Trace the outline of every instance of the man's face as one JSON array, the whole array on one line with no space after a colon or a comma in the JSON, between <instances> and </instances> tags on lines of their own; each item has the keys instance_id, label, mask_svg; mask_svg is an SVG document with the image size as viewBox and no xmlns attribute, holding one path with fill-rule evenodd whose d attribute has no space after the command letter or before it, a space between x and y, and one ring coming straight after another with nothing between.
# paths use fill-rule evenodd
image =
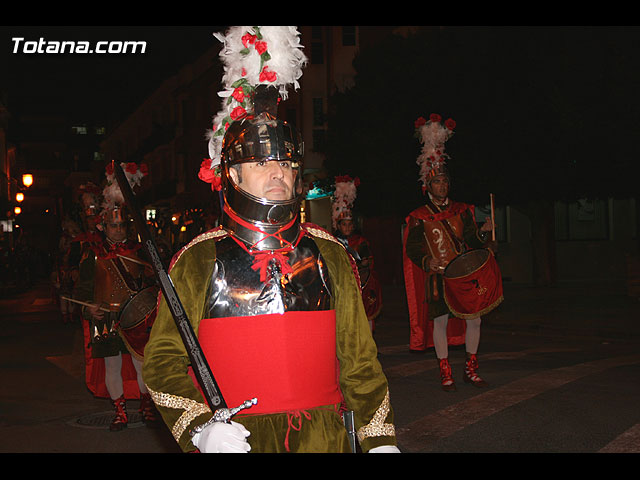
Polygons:
<instances>
[{"instance_id":1,"label":"man's face","mask_svg":"<svg viewBox=\"0 0 640 480\"><path fill-rule=\"evenodd\" d=\"M354 225L352 220L350 219L343 219L338 222L338 228L342 235L346 237L350 236L353 233L354 229Z\"/></svg>"},{"instance_id":2,"label":"man's face","mask_svg":"<svg viewBox=\"0 0 640 480\"><path fill-rule=\"evenodd\" d=\"M238 174L234 168L229 169L230 174L234 182L245 191L257 197L264 198L268 200L277 201L289 200L293 198L297 169L292 168L291 162L287 160L279 161L264 161L250 162L240 164L241 171L240 180L238 178Z\"/></svg>"},{"instance_id":3,"label":"man's face","mask_svg":"<svg viewBox=\"0 0 640 480\"><path fill-rule=\"evenodd\" d=\"M127 236L127 225L125 222L117 221L112 222L110 221L104 224L105 228L105 235L113 242L121 242L125 240Z\"/></svg>"},{"instance_id":4,"label":"man's face","mask_svg":"<svg viewBox=\"0 0 640 480\"><path fill-rule=\"evenodd\" d=\"M428 186L428 190L432 196L439 200L444 200L447 198L449 191L449 179L444 175L438 175L432 179Z\"/></svg>"}]
</instances>

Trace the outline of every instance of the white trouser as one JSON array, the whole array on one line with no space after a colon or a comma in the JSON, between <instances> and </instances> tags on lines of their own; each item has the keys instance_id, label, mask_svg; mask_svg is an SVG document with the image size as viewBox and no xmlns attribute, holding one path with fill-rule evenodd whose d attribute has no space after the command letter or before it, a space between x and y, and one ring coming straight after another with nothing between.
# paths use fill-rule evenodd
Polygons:
<instances>
[{"instance_id":1,"label":"white trouser","mask_svg":"<svg viewBox=\"0 0 640 480\"><path fill-rule=\"evenodd\" d=\"M449 314L445 314L435 318L434 319L433 338L437 359L448 358L447 326L448 322ZM481 317L466 320L466 327L465 340L466 352L472 354L477 354L480 338L480 333Z\"/></svg>"},{"instance_id":2,"label":"white trouser","mask_svg":"<svg viewBox=\"0 0 640 480\"><path fill-rule=\"evenodd\" d=\"M117 356L104 357L105 365L105 384L112 401L122 396L124 392L123 382L121 370L122 368L122 355L120 352ZM141 393L149 393L142 379L142 362L141 362L131 355L131 359L137 374L137 382Z\"/></svg>"}]
</instances>

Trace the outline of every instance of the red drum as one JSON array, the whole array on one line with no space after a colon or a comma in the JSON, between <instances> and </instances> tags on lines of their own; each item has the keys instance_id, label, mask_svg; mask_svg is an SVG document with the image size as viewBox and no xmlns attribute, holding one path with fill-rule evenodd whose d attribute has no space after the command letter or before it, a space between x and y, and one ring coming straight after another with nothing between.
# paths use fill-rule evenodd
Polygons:
<instances>
[{"instance_id":1,"label":"red drum","mask_svg":"<svg viewBox=\"0 0 640 480\"><path fill-rule=\"evenodd\" d=\"M462 319L468 319L475 318L490 312L503 301L503 293L501 275L498 265L491 250L487 249L476 249L464 253L456 257L448 264L443 274L444 296L447 305L453 314Z\"/></svg>"}]
</instances>

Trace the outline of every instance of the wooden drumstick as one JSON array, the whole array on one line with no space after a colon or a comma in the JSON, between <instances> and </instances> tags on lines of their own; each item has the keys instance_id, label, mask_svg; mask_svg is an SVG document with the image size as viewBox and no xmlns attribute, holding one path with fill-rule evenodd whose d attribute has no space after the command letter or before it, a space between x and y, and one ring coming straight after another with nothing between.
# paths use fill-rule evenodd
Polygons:
<instances>
[{"instance_id":1,"label":"wooden drumstick","mask_svg":"<svg viewBox=\"0 0 640 480\"><path fill-rule=\"evenodd\" d=\"M60 298L68 301L88 307L96 307L101 310L106 312L110 312L110 310L99 305L94 304L78 300L64 296L60 296Z\"/></svg>"},{"instance_id":2,"label":"wooden drumstick","mask_svg":"<svg viewBox=\"0 0 640 480\"><path fill-rule=\"evenodd\" d=\"M142 265L146 267L152 268L152 265L148 263L138 259L126 256L119 254L115 254L119 257L132 262L135 263Z\"/></svg>"},{"instance_id":3,"label":"wooden drumstick","mask_svg":"<svg viewBox=\"0 0 640 480\"><path fill-rule=\"evenodd\" d=\"M491 193L490 196L491 211L492 231L492 241L495 241L495 215L494 211L495 207L494 202L495 204L494 198L494 194Z\"/></svg>"}]
</instances>

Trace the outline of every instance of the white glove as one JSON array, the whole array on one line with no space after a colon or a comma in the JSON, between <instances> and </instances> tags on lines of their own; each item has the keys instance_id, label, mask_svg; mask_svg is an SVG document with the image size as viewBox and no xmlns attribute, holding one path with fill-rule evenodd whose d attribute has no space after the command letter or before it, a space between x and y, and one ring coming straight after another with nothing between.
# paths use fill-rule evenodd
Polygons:
<instances>
[{"instance_id":1,"label":"white glove","mask_svg":"<svg viewBox=\"0 0 640 480\"><path fill-rule=\"evenodd\" d=\"M399 449L395 446L386 445L384 446L375 447L369 450L368 453L401 453Z\"/></svg>"},{"instance_id":2,"label":"white glove","mask_svg":"<svg viewBox=\"0 0 640 480\"><path fill-rule=\"evenodd\" d=\"M191 440L194 445L203 453L246 453L252 449L246 439L251 434L244 426L236 422L231 421L230 423L218 422L213 423L204 428L202 432L196 433Z\"/></svg>"}]
</instances>

